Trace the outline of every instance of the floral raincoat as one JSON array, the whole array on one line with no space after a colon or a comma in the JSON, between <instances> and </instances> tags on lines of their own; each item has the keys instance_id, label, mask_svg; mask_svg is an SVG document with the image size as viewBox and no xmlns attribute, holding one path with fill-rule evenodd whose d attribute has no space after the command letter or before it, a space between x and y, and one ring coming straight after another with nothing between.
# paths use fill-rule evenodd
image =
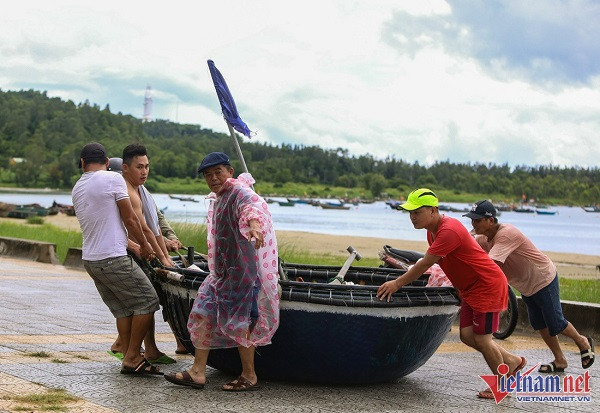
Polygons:
<instances>
[{"instance_id":1,"label":"floral raincoat","mask_svg":"<svg viewBox=\"0 0 600 413\"><path fill-rule=\"evenodd\" d=\"M250 174L243 173L237 179L231 178L226 181L218 194L211 193L208 197L211 201L208 209L207 226L208 259L210 273L200 287L194 302L188 321L188 328L192 342L197 349L215 349L242 346L246 347L268 345L279 324L278 269L278 254L277 243L267 203L249 187L255 182ZM254 219L259 220L266 245L257 251L249 240L249 230L248 221ZM251 311L254 302L254 314L258 309L258 318L251 319Z\"/></svg>"}]
</instances>

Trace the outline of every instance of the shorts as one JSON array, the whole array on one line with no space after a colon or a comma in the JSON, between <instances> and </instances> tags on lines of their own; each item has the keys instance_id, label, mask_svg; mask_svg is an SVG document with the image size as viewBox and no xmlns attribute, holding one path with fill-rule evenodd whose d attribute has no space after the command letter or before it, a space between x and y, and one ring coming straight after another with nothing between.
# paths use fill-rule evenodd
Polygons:
<instances>
[{"instance_id":1,"label":"shorts","mask_svg":"<svg viewBox=\"0 0 600 413\"><path fill-rule=\"evenodd\" d=\"M157 293L159 300L159 304L162 308L163 321L168 322L168 312L166 308L166 298L164 290L160 288L155 290ZM128 256L132 258L135 264L142 269L142 270L146 275L149 279L152 284L152 276L148 273L149 271L140 258L136 257L134 253L127 249Z\"/></svg>"},{"instance_id":2,"label":"shorts","mask_svg":"<svg viewBox=\"0 0 600 413\"><path fill-rule=\"evenodd\" d=\"M97 261L83 261L84 267L93 280L102 299L115 318L120 318L153 313L160 308L157 294L148 278L138 265L128 256L113 257Z\"/></svg>"},{"instance_id":3,"label":"shorts","mask_svg":"<svg viewBox=\"0 0 600 413\"><path fill-rule=\"evenodd\" d=\"M539 330L547 328L551 336L555 336L562 332L567 327L568 323L563 314L560 299L558 274L551 283L531 296L522 295L522 298L527 307L529 320L534 330Z\"/></svg>"},{"instance_id":4,"label":"shorts","mask_svg":"<svg viewBox=\"0 0 600 413\"><path fill-rule=\"evenodd\" d=\"M252 299L251 310L250 315L251 323L255 323L257 320L259 315L258 310L258 306L257 299L261 284L259 279L258 277L254 285L252 293Z\"/></svg>"},{"instance_id":5,"label":"shorts","mask_svg":"<svg viewBox=\"0 0 600 413\"><path fill-rule=\"evenodd\" d=\"M461 305L460 318L460 329L472 326L474 334L483 335L491 334L497 331L499 324L499 312L488 312L484 313L476 311L463 300Z\"/></svg>"}]
</instances>

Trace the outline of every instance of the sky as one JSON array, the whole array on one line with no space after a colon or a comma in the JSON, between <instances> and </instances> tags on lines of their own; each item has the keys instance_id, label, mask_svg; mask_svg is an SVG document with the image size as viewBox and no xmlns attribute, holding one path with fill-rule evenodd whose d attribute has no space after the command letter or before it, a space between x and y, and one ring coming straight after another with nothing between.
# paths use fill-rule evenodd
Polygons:
<instances>
[{"instance_id":1,"label":"sky","mask_svg":"<svg viewBox=\"0 0 600 413\"><path fill-rule=\"evenodd\" d=\"M273 144L316 145L329 149L346 148L351 156L370 155L380 160L389 157L427 165L437 162L600 167L600 2L588 0L559 1L549 0L409 0L225 1L113 1L22 0L3 4L0 16L0 90L36 89L75 103L88 102L142 119L145 86L152 86L153 118L197 125L228 134L206 63L211 58L228 83L241 116L255 134L251 140Z\"/></svg>"}]
</instances>

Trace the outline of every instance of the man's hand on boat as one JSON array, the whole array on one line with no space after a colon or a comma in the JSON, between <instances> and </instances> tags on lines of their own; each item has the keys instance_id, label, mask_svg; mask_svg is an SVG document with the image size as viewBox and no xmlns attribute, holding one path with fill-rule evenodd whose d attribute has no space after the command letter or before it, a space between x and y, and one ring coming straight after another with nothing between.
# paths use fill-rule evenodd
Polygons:
<instances>
[{"instance_id":1,"label":"man's hand on boat","mask_svg":"<svg viewBox=\"0 0 600 413\"><path fill-rule=\"evenodd\" d=\"M147 260L150 261L155 258L155 254L153 250L151 245L146 241L141 246L141 256Z\"/></svg>"},{"instance_id":2,"label":"man's hand on boat","mask_svg":"<svg viewBox=\"0 0 600 413\"><path fill-rule=\"evenodd\" d=\"M424 257L418 260L406 273L394 280L388 281L383 284L379 287L376 295L381 301L385 300L390 301L393 293L397 291L402 287L411 283L418 278L430 268L434 264L438 261L441 257L426 253Z\"/></svg>"},{"instance_id":3,"label":"man's hand on boat","mask_svg":"<svg viewBox=\"0 0 600 413\"><path fill-rule=\"evenodd\" d=\"M168 250L168 251L173 252L178 251L178 250L183 248L183 244L177 239L169 240L171 239L165 239L165 244Z\"/></svg>"},{"instance_id":4,"label":"man's hand on boat","mask_svg":"<svg viewBox=\"0 0 600 413\"><path fill-rule=\"evenodd\" d=\"M403 276L394 280L388 281L381 285L378 289L376 296L382 301L387 298L387 302L389 302L392 296L392 294L399 290L404 284L402 280Z\"/></svg>"}]
</instances>

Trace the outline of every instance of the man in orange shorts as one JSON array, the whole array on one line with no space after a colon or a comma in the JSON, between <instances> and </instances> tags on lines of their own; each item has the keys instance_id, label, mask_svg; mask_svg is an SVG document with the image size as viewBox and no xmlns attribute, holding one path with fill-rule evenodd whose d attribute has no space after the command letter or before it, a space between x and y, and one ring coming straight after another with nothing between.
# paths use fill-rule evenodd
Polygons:
<instances>
[{"instance_id":1,"label":"man in orange shorts","mask_svg":"<svg viewBox=\"0 0 600 413\"><path fill-rule=\"evenodd\" d=\"M504 364L508 365L511 376L526 365L525 357L519 357L508 352L492 340L492 333L497 330L499 322L499 313L507 308L508 283L501 269L487 255L459 220L439 214L437 196L428 188L421 188L410 193L406 202L400 206L410 212L410 218L415 229L426 229L429 248L424 257L403 275L394 280L386 282L379 287L377 295L381 300L390 300L393 293L402 287L412 282L429 269L433 264L438 263L459 293L462 300L460 318L460 340L481 353L492 372L498 375L498 366ZM478 397L491 399L495 397L489 388L478 392Z\"/></svg>"}]
</instances>

